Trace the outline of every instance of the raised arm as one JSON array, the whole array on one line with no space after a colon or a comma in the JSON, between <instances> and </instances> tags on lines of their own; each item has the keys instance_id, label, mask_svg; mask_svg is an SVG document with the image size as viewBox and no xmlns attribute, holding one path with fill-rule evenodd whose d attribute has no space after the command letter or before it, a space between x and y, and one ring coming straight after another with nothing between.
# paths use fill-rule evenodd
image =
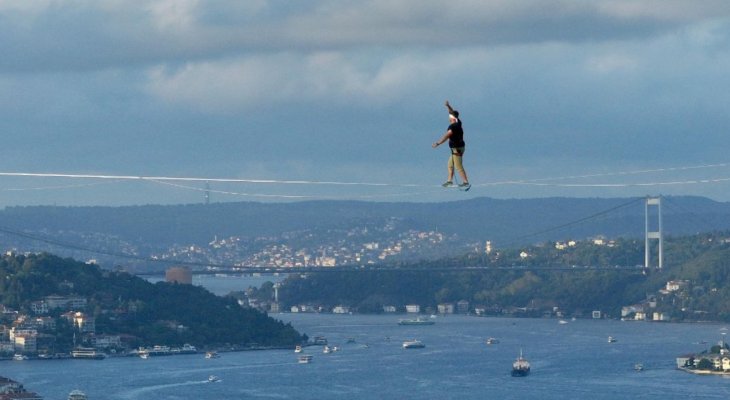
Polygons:
<instances>
[{"instance_id":1,"label":"raised arm","mask_svg":"<svg viewBox=\"0 0 730 400\"><path fill-rule=\"evenodd\" d=\"M450 114L454 111L448 100L445 101L445 106L446 106Z\"/></svg>"}]
</instances>

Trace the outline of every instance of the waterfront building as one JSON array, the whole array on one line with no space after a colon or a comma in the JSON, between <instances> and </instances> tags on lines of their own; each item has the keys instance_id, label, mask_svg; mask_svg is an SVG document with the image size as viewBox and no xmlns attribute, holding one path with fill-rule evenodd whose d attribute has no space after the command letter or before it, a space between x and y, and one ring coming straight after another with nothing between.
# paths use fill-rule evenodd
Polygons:
<instances>
[{"instance_id":1,"label":"waterfront building","mask_svg":"<svg viewBox=\"0 0 730 400\"><path fill-rule=\"evenodd\" d=\"M15 335L14 340L15 348L15 352L20 353L37 353L37 340L35 334L22 334L20 335Z\"/></svg>"},{"instance_id":2,"label":"waterfront building","mask_svg":"<svg viewBox=\"0 0 730 400\"><path fill-rule=\"evenodd\" d=\"M346 314L350 312L350 311L349 307L341 305L334 307L332 311L335 314Z\"/></svg>"},{"instance_id":3,"label":"waterfront building","mask_svg":"<svg viewBox=\"0 0 730 400\"><path fill-rule=\"evenodd\" d=\"M440 304L437 306L439 315L440 314L453 314L455 309L453 303L442 303L444 304Z\"/></svg>"},{"instance_id":4,"label":"waterfront building","mask_svg":"<svg viewBox=\"0 0 730 400\"><path fill-rule=\"evenodd\" d=\"M420 305L414 304L408 304L410 305L406 305L406 312L409 313L419 313L420 311Z\"/></svg>"},{"instance_id":5,"label":"waterfront building","mask_svg":"<svg viewBox=\"0 0 730 400\"><path fill-rule=\"evenodd\" d=\"M457 304L457 312L460 314L468 314L469 312L470 305L469 301L465 300L460 300Z\"/></svg>"}]
</instances>

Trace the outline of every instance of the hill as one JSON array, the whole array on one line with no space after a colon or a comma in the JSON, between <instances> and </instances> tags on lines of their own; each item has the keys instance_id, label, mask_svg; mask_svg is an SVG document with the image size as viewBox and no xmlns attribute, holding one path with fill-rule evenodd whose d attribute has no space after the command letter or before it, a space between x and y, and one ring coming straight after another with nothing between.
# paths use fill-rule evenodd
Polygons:
<instances>
[{"instance_id":1,"label":"hill","mask_svg":"<svg viewBox=\"0 0 730 400\"><path fill-rule=\"evenodd\" d=\"M47 316L53 319L53 325L44 325L40 333L48 333L55 338L50 344L57 350L70 350L72 336L80 342L93 340L95 335L118 335L126 337L129 348L162 344L179 346L187 342L200 347L231 346L244 347L256 345L263 346L292 346L306 339L289 325L281 323L256 310L241 307L233 298L218 297L198 286L173 284L162 282L154 284L124 272L106 271L96 266L45 254L26 256L7 255L0 259L0 305L30 317L7 321L8 325L31 324L34 317ZM95 327L87 332L79 326L70 327L65 311L85 313L87 319L93 317ZM49 296L80 299L73 308L66 309L62 306L40 310L37 305L49 301ZM13 314L5 313L3 318L11 318Z\"/></svg>"},{"instance_id":2,"label":"hill","mask_svg":"<svg viewBox=\"0 0 730 400\"><path fill-rule=\"evenodd\" d=\"M730 290L726 284L730 276L730 232L669 238L665 244L665 266L662 270L622 267L641 263L643 259L643 240L617 239L609 246L585 242L569 248L558 249L551 245L524 247L525 259L515 250L498 251L489 255L477 255L395 266L392 270L368 271L346 271L290 276L280 289L280 298L285 306L305 305L327 309L340 305L346 306L355 311L381 313L384 306L394 306L403 311L406 304L415 304L433 314L441 303L467 302L473 312L480 307L485 313L535 316L554 315L588 317L593 309L617 319L625 306L631 306L632 313L639 311L652 317L655 312L663 318L680 321L691 320L730 321Z\"/></svg>"},{"instance_id":3,"label":"hill","mask_svg":"<svg viewBox=\"0 0 730 400\"><path fill-rule=\"evenodd\" d=\"M266 246L283 245L308 250L310 254L326 253L326 247L341 248L375 242L394 241L408 232L434 232L446 238L442 246L424 255L430 246L424 246L395 260L436 259L445 255L462 254L488 240L501 247L519 246L549 240L579 239L601 235L608 237L642 237L644 230L644 204L641 198L558 198L501 200L485 198L441 203L390 203L347 201L315 201L284 203L260 203L250 202L161 206L157 205L121 207L56 207L52 206L10 207L0 210L0 240L6 247L24 251L46 251L79 259L96 259L102 264L136 265L141 263L110 256L121 253L135 257L179 260L187 262L235 264L247 259L256 262L255 254L270 252ZM664 230L669 235L682 235L730 228L730 204L697 197L665 197L663 203ZM227 248L226 254L208 249L216 239L226 239L229 243L236 242L236 249ZM359 238L357 243L343 243L342 237Z\"/></svg>"}]
</instances>

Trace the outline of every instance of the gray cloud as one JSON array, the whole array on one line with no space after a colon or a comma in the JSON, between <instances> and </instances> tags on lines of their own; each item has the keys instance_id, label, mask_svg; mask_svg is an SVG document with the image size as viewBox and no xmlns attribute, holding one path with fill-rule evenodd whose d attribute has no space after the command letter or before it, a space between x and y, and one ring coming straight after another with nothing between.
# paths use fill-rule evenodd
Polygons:
<instances>
[{"instance_id":1,"label":"gray cloud","mask_svg":"<svg viewBox=\"0 0 730 400\"><path fill-rule=\"evenodd\" d=\"M0 161L0 170L227 176L264 178L437 183L444 177L445 155L429 146L446 128L443 102L447 97L461 110L467 132L467 164L476 182L568 175L575 173L726 161L730 54L730 3L723 1L488 1L273 1L219 2L184 0L138 2L133 8L125 1L0 1L0 129L11 150ZM488 195L519 196L557 194L600 195L610 192L584 189L494 188ZM715 195L723 190L689 187Z\"/></svg>"}]
</instances>

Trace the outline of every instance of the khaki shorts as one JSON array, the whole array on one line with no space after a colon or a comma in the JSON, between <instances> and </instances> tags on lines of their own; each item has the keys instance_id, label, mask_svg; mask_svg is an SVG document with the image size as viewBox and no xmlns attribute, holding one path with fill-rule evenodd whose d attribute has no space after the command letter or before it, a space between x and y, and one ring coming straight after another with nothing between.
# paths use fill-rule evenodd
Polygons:
<instances>
[{"instance_id":1,"label":"khaki shorts","mask_svg":"<svg viewBox=\"0 0 730 400\"><path fill-rule=\"evenodd\" d=\"M465 147L460 147L458 148L451 148L451 156L449 157L448 166L449 169L455 168L458 171L463 171L462 160L463 155L465 151Z\"/></svg>"}]
</instances>

